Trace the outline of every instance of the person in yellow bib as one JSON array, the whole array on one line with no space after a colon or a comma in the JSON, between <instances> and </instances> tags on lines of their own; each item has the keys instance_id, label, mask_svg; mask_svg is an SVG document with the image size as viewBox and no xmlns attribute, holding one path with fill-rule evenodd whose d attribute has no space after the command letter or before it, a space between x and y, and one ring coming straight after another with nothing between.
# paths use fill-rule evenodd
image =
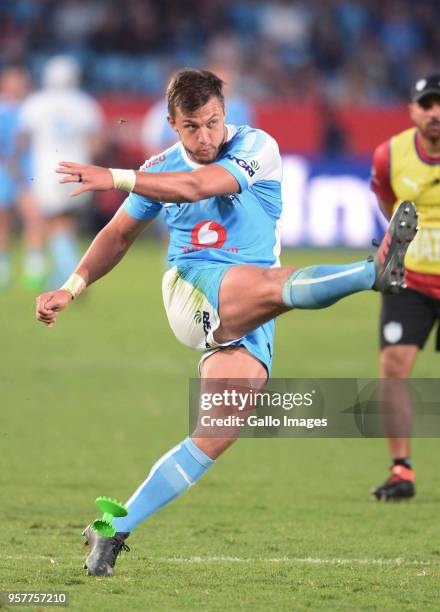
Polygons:
<instances>
[{"instance_id":1,"label":"person in yellow bib","mask_svg":"<svg viewBox=\"0 0 440 612\"><path fill-rule=\"evenodd\" d=\"M377 147L373 157L371 185L386 216L390 217L397 204L404 199L413 200L418 212L419 232L405 256L405 276L407 288L398 295L382 295L382 303L380 325L380 377L388 379L409 379L418 351L422 349L440 314L440 72L417 80L412 89L409 113L414 126L394 136ZM415 495L414 474L410 452L412 412L410 396L401 385L388 386L383 385L388 415L386 422L389 448L392 460L391 474L384 484L371 491L378 500L394 500L409 499ZM436 349L440 351L440 332L437 331Z\"/></svg>"}]
</instances>

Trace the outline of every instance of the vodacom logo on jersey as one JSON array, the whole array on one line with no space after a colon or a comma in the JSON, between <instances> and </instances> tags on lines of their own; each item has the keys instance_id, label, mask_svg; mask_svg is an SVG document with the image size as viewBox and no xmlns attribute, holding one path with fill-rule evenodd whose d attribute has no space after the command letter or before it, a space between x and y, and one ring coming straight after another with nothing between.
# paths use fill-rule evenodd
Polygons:
<instances>
[{"instance_id":1,"label":"vodacom logo on jersey","mask_svg":"<svg viewBox=\"0 0 440 612\"><path fill-rule=\"evenodd\" d=\"M227 237L226 229L221 225L214 221L205 220L195 225L192 231L191 240L191 244L198 247L221 248L225 242Z\"/></svg>"},{"instance_id":2,"label":"vodacom logo on jersey","mask_svg":"<svg viewBox=\"0 0 440 612\"><path fill-rule=\"evenodd\" d=\"M193 228L191 234L191 246L183 247L183 253L210 248L217 248L221 249L226 241L227 237L227 232L225 227L215 221L209 220L205 220L196 224ZM226 250L233 252L238 252L238 248L229 248Z\"/></svg>"}]
</instances>

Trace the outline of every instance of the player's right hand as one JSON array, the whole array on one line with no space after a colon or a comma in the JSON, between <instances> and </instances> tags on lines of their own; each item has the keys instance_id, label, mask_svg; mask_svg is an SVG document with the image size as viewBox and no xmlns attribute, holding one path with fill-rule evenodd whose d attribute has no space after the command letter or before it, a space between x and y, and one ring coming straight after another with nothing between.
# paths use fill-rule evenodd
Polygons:
<instances>
[{"instance_id":1,"label":"player's right hand","mask_svg":"<svg viewBox=\"0 0 440 612\"><path fill-rule=\"evenodd\" d=\"M81 164L74 162L60 161L55 171L56 173L66 175L58 181L61 183L80 183L80 186L69 194L71 196L76 196L88 191L96 191L109 190L114 188L114 182L112 174L108 168L92 165Z\"/></svg>"},{"instance_id":2,"label":"player's right hand","mask_svg":"<svg viewBox=\"0 0 440 612\"><path fill-rule=\"evenodd\" d=\"M36 298L36 318L47 326L52 327L56 320L58 312L64 309L69 305L73 298L72 294L68 291L63 289L58 289L58 290L46 292Z\"/></svg>"}]
</instances>

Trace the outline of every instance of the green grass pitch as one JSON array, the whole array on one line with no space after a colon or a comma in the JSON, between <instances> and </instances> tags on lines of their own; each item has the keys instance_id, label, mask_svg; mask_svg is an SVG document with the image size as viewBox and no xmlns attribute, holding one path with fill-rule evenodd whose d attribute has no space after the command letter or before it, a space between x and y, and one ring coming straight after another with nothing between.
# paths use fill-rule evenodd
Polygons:
<instances>
[{"instance_id":1,"label":"green grass pitch","mask_svg":"<svg viewBox=\"0 0 440 612\"><path fill-rule=\"evenodd\" d=\"M85 553L80 532L97 515L93 501L99 494L125 500L144 478L153 462L187 434L187 380L195 375L199 355L178 344L168 327L159 292L165 257L153 243L142 241L135 245L120 266L62 315L52 330L35 323L33 297L16 287L0 296L1 355L0 374L0 482L2 517L0 536L0 590L68 590L73 610L110 611L147 610L268 610L438 610L440 559L438 440L415 440L413 453L418 473L418 496L413 502L399 505L376 504L369 498L369 489L384 480L388 463L384 440L346 439L243 439L230 449L196 487L141 526L128 541L133 551L119 558L114 579L88 578L81 566ZM374 377L377 372L377 318L379 302L377 294L363 292L324 311L288 313L278 323L273 373L274 377ZM282 262L301 265L362 259L364 253L345 251L309 251L286 252ZM438 359L430 346L420 357L416 372L420 376L438 376Z\"/></svg>"}]
</instances>

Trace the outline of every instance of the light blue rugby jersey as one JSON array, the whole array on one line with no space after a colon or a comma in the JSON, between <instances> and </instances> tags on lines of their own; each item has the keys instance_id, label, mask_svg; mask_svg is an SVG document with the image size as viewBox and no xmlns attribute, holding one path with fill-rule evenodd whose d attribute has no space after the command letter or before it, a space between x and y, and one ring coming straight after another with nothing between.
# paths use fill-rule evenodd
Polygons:
<instances>
[{"instance_id":1,"label":"light blue rugby jersey","mask_svg":"<svg viewBox=\"0 0 440 612\"><path fill-rule=\"evenodd\" d=\"M0 98L0 156L4 156L7 157L13 154L15 146L15 140L19 125L19 118L20 106L19 104L15 104Z\"/></svg>"},{"instance_id":2,"label":"light blue rugby jersey","mask_svg":"<svg viewBox=\"0 0 440 612\"><path fill-rule=\"evenodd\" d=\"M235 264L256 264L268 267L279 265L280 244L278 226L282 208L281 189L282 165L277 142L264 131L246 126L227 125L228 137L218 158L212 163L224 167L236 178L240 186L239 193L208 198L197 202L181 204L158 202L133 193L128 196L123 205L126 212L138 220L152 219L165 207L170 236L168 259L171 266L187 263L198 260ZM192 170L203 166L193 162L179 142L162 153L146 161L140 170L154 173Z\"/></svg>"},{"instance_id":3,"label":"light blue rugby jersey","mask_svg":"<svg viewBox=\"0 0 440 612\"><path fill-rule=\"evenodd\" d=\"M17 197L16 189L18 185L17 179L12 174L7 162L10 157L15 154L17 135L20 129L20 121L21 103L13 103L0 97L0 199L3 203L14 201ZM19 162L22 174L21 178L26 181L30 180L31 174L31 155L29 149L20 155Z\"/></svg>"}]
</instances>

